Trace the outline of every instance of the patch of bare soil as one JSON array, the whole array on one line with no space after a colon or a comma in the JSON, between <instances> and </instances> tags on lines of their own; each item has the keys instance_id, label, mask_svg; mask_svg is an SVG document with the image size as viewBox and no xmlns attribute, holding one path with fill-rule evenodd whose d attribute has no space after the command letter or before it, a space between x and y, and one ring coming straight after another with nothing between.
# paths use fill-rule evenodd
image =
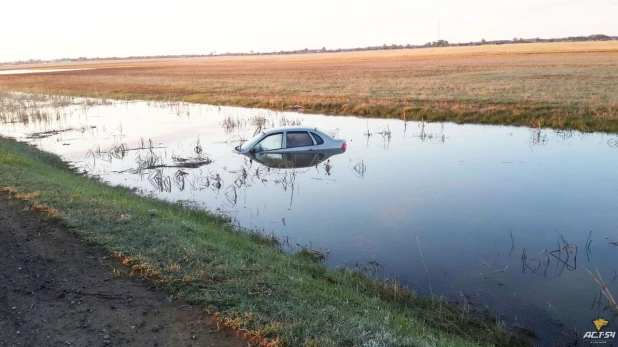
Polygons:
<instances>
[{"instance_id":1,"label":"patch of bare soil","mask_svg":"<svg viewBox=\"0 0 618 347\"><path fill-rule=\"evenodd\" d=\"M218 330L216 324L200 309L170 298L166 294L149 289L147 284L135 279L119 279L114 276L111 269L118 265L101 251L85 244L65 227L24 209L24 204L11 198L5 194L0 194L0 347L19 346L244 346L248 344L229 330Z\"/></svg>"}]
</instances>

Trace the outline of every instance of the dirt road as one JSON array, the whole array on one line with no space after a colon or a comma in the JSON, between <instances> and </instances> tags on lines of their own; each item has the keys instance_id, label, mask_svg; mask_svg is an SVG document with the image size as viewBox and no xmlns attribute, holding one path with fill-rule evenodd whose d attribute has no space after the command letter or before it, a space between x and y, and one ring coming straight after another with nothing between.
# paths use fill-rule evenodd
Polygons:
<instances>
[{"instance_id":1,"label":"dirt road","mask_svg":"<svg viewBox=\"0 0 618 347\"><path fill-rule=\"evenodd\" d=\"M21 346L247 346L246 342L236 337L234 333L226 330L217 330L217 326L200 309L169 298L166 294L149 289L147 284L135 279L119 279L113 275L111 269L114 263L103 252L83 243L65 227L24 209L24 204L11 198L6 194L0 192L0 347Z\"/></svg>"}]
</instances>

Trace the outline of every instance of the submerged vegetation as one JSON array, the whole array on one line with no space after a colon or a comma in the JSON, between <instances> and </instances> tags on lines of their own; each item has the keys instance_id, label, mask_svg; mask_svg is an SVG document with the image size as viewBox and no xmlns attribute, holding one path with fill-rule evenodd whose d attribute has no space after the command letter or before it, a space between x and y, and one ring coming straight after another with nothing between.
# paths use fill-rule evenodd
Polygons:
<instances>
[{"instance_id":1,"label":"submerged vegetation","mask_svg":"<svg viewBox=\"0 0 618 347\"><path fill-rule=\"evenodd\" d=\"M221 324L232 327L255 344L296 346L303 345L432 346L525 345L525 338L507 335L501 322L487 315L477 319L470 311L459 309L436 297L430 299L419 297L393 279L381 281L351 269L330 270L321 261L325 254L305 248L296 254L285 253L278 245L274 237L233 227L227 218L176 204L139 196L129 189L109 186L73 172L56 156L10 139L0 138L0 180L3 190L24 201L35 210L59 219L87 241L102 248L131 268L132 275L143 277L172 294L203 306Z\"/></svg>"},{"instance_id":2,"label":"submerged vegetation","mask_svg":"<svg viewBox=\"0 0 618 347\"><path fill-rule=\"evenodd\" d=\"M614 88L618 83L618 42L603 42L501 45L495 46L436 48L417 50L378 51L304 55L280 57L273 56L179 59L173 61L151 60L129 61L121 63L103 62L90 66L96 69L39 74L0 75L0 90L6 90L123 99L170 100L222 105L229 105L330 114L400 118L409 120L444 121L467 123L522 125L539 124L543 127L589 131L618 132L618 98ZM224 126L234 129L237 120L231 117Z\"/></svg>"}]
</instances>

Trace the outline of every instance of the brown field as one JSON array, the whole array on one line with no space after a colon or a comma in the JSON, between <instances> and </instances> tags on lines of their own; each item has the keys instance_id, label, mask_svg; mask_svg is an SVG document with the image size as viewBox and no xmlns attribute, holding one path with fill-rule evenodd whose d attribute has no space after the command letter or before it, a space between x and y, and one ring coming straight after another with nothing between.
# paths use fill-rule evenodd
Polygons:
<instances>
[{"instance_id":1,"label":"brown field","mask_svg":"<svg viewBox=\"0 0 618 347\"><path fill-rule=\"evenodd\" d=\"M378 117L396 117L465 123L536 125L592 131L618 132L618 41L600 42L494 45L459 47L290 55L124 60L47 65L43 68L63 67L68 68L84 67L96 69L42 74L0 75L0 89L126 99L170 100L276 109L290 109L296 105L304 106L307 112ZM5 65L2 69L16 68Z\"/></svg>"}]
</instances>

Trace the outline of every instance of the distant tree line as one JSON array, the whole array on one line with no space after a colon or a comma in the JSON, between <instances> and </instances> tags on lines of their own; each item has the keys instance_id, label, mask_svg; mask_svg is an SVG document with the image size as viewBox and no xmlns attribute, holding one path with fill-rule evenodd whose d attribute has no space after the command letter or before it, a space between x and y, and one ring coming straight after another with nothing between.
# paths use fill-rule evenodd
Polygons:
<instances>
[{"instance_id":1,"label":"distant tree line","mask_svg":"<svg viewBox=\"0 0 618 347\"><path fill-rule=\"evenodd\" d=\"M534 38L525 39L521 38L514 38L511 40L500 40L486 41L483 37L482 41L462 43L450 43L445 40L440 40L427 43L423 45L400 45L394 44L388 45L351 48L347 48L327 49L325 46L320 49L306 49L274 52L265 52L261 53L250 50L250 53L230 53L218 54L214 51L207 54L176 55L136 56L120 57L103 57L89 58L85 57L73 58L66 58L43 61L38 59L0 63L0 65L9 64L26 64L57 63L87 61L112 60L135 59L172 58L207 57L208 56L234 56L259 55L309 54L313 53L334 52L364 51L381 50L404 49L412 49L434 47L468 46L489 45L495 45L519 43L563 42L600 41L607 41L618 40L618 36L610 36L602 34L596 34L587 36L574 36L563 38L552 38L548 39Z\"/></svg>"},{"instance_id":2,"label":"distant tree line","mask_svg":"<svg viewBox=\"0 0 618 347\"><path fill-rule=\"evenodd\" d=\"M448 41L444 40L437 40L439 41L429 42L424 45L427 47L446 47L450 46Z\"/></svg>"},{"instance_id":3,"label":"distant tree line","mask_svg":"<svg viewBox=\"0 0 618 347\"><path fill-rule=\"evenodd\" d=\"M595 35L583 36L579 36L569 37L565 39L550 39L549 42L554 42L567 41L571 42L586 41L601 41L616 40L617 38L601 34L597 34Z\"/></svg>"}]
</instances>

